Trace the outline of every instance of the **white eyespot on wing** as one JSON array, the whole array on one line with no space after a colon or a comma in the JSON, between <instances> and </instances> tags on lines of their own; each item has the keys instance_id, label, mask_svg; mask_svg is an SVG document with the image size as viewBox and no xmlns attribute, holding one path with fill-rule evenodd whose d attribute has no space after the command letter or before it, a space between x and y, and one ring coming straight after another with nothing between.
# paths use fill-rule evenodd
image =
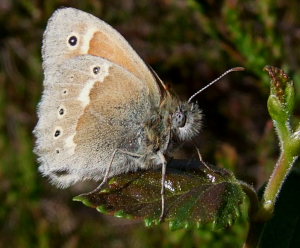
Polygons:
<instances>
[{"instance_id":1,"label":"white eyespot on wing","mask_svg":"<svg viewBox=\"0 0 300 248\"><path fill-rule=\"evenodd\" d=\"M58 107L57 111L57 115L58 119L61 119L65 117L67 111L65 106L62 104Z\"/></svg>"},{"instance_id":2,"label":"white eyespot on wing","mask_svg":"<svg viewBox=\"0 0 300 248\"><path fill-rule=\"evenodd\" d=\"M54 132L54 139L57 139L61 137L63 133L63 131L62 127L55 127Z\"/></svg>"},{"instance_id":3,"label":"white eyespot on wing","mask_svg":"<svg viewBox=\"0 0 300 248\"><path fill-rule=\"evenodd\" d=\"M66 40L67 46L70 50L74 50L79 46L80 42L80 35L78 33L72 32L67 38Z\"/></svg>"}]
</instances>

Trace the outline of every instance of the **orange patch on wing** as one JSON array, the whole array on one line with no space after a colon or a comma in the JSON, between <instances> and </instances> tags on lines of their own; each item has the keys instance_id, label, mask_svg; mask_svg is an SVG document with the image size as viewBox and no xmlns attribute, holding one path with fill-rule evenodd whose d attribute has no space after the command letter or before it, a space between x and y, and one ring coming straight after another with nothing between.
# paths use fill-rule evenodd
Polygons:
<instances>
[{"instance_id":1,"label":"orange patch on wing","mask_svg":"<svg viewBox=\"0 0 300 248\"><path fill-rule=\"evenodd\" d=\"M118 41L116 42L109 37L109 36L102 32L99 31L94 33L93 37L90 41L88 53L89 54L102 57L111 61L123 67L134 74L136 76L141 79L145 78L144 77L138 69L136 64L124 49L118 45Z\"/></svg>"}]
</instances>

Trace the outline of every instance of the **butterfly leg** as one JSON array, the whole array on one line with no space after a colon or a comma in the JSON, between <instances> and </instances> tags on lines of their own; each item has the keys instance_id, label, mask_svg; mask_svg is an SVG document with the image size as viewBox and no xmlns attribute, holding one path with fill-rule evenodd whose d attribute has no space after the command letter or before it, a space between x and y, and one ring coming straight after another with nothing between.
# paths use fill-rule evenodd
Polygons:
<instances>
[{"instance_id":1,"label":"butterfly leg","mask_svg":"<svg viewBox=\"0 0 300 248\"><path fill-rule=\"evenodd\" d=\"M113 152L110 163L108 164L106 168L104 177L101 183L93 190L87 193L81 194L84 195L90 195L99 191L100 191L103 186L107 183L108 177L111 167L113 160L118 150L119 149L115 149Z\"/></svg>"},{"instance_id":2,"label":"butterfly leg","mask_svg":"<svg viewBox=\"0 0 300 248\"><path fill-rule=\"evenodd\" d=\"M209 170L211 171L211 168L206 164L207 163L203 161L202 156L198 148L196 146L196 151L197 151L200 162Z\"/></svg>"},{"instance_id":3,"label":"butterfly leg","mask_svg":"<svg viewBox=\"0 0 300 248\"><path fill-rule=\"evenodd\" d=\"M101 190L101 189L107 182L109 178L109 173L114 159L117 152L125 154L136 157L140 157L141 155L129 152L123 151L119 149L115 149L112 154L112 156L109 164L108 164L106 168L104 177L102 181L99 186L90 192L81 195L89 195L97 192Z\"/></svg>"},{"instance_id":4,"label":"butterfly leg","mask_svg":"<svg viewBox=\"0 0 300 248\"><path fill-rule=\"evenodd\" d=\"M162 222L165 214L165 186L166 168L167 162L163 154L161 153L157 154L160 156L162 165L162 170L161 187L161 212L160 216L159 221Z\"/></svg>"}]
</instances>

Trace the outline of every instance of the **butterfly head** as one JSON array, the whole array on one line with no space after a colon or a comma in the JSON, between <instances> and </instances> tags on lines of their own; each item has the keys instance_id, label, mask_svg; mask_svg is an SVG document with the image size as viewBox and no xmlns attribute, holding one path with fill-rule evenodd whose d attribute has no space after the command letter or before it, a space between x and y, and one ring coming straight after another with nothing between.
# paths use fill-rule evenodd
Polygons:
<instances>
[{"instance_id":1,"label":"butterfly head","mask_svg":"<svg viewBox=\"0 0 300 248\"><path fill-rule=\"evenodd\" d=\"M201 111L198 106L197 104L184 102L178 105L174 112L171 115L171 129L174 136L180 141L185 141L190 140L196 136L199 132L201 127L201 122L202 116Z\"/></svg>"}]
</instances>

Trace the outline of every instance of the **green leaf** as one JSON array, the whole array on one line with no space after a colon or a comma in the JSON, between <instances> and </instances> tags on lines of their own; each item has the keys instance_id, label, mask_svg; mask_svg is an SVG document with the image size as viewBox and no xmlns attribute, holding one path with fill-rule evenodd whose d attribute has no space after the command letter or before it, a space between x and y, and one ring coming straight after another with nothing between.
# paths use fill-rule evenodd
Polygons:
<instances>
[{"instance_id":1,"label":"green leaf","mask_svg":"<svg viewBox=\"0 0 300 248\"><path fill-rule=\"evenodd\" d=\"M274 215L271 220L266 223L260 238L260 243L259 247L269 248L284 247L300 247L300 199L299 195L300 189L300 170L293 170L288 176L287 180L285 182L277 200L275 207Z\"/></svg>"},{"instance_id":2,"label":"green leaf","mask_svg":"<svg viewBox=\"0 0 300 248\"><path fill-rule=\"evenodd\" d=\"M179 166L180 168L168 168L166 177L165 188L165 200L166 208L164 221L168 222L171 229L176 229L192 227L197 227L203 224L209 224L213 228L218 228L231 225L235 219L239 216L239 205L243 202L244 194L240 185L231 173L223 169L208 169L202 165L198 164L195 166ZM119 217L132 219L135 218L143 218L147 227L155 224L159 224L159 217L161 213L161 170L148 170L125 174L117 176L111 179L108 185L99 192L81 195L74 198L75 201L80 201L87 206L96 208L99 212ZM177 165L179 161L174 161Z\"/></svg>"}]
</instances>

